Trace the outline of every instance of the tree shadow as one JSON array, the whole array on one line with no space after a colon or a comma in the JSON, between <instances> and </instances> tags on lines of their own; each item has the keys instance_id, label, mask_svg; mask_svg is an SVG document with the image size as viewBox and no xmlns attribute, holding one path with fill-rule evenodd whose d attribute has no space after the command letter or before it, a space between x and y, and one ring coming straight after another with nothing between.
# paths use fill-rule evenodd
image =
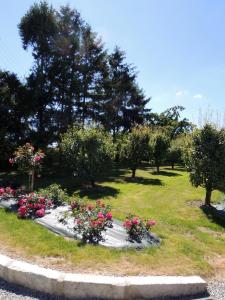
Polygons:
<instances>
[{"instance_id":1,"label":"tree shadow","mask_svg":"<svg viewBox=\"0 0 225 300\"><path fill-rule=\"evenodd\" d=\"M174 166L174 169L173 170L176 171L182 172L186 172L186 171L185 167L179 166ZM169 170L172 171L172 169L171 167L164 167L165 170Z\"/></svg>"},{"instance_id":2,"label":"tree shadow","mask_svg":"<svg viewBox=\"0 0 225 300\"><path fill-rule=\"evenodd\" d=\"M151 175L157 175L166 176L170 177L181 176L181 174L175 172L161 171L157 172L155 171L151 173L153 174Z\"/></svg>"},{"instance_id":3,"label":"tree shadow","mask_svg":"<svg viewBox=\"0 0 225 300\"><path fill-rule=\"evenodd\" d=\"M203 212L207 217L208 219L217 224L223 227L225 227L225 211L223 210L219 210L215 207L213 206L203 205L200 207Z\"/></svg>"},{"instance_id":4,"label":"tree shadow","mask_svg":"<svg viewBox=\"0 0 225 300\"><path fill-rule=\"evenodd\" d=\"M159 179L148 178L140 177L134 177L136 178L128 177L124 177L123 179L124 183L132 183L146 185L156 185L160 186L164 185L162 181Z\"/></svg>"},{"instance_id":5,"label":"tree shadow","mask_svg":"<svg viewBox=\"0 0 225 300\"><path fill-rule=\"evenodd\" d=\"M90 199L95 200L99 199L103 197L115 197L118 195L119 191L118 189L112 187L96 185L96 187L86 187L82 188L73 194L83 198L83 197L87 197Z\"/></svg>"}]
</instances>

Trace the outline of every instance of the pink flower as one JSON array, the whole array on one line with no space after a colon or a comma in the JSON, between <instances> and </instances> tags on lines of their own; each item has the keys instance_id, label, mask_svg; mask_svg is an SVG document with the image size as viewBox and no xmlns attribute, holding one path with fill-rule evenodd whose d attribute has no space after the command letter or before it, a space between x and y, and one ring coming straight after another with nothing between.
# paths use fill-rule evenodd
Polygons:
<instances>
[{"instance_id":1,"label":"pink flower","mask_svg":"<svg viewBox=\"0 0 225 300\"><path fill-rule=\"evenodd\" d=\"M46 201L44 197L40 197L39 200L39 201L41 204L45 204L45 200Z\"/></svg>"},{"instance_id":2,"label":"pink flower","mask_svg":"<svg viewBox=\"0 0 225 300\"><path fill-rule=\"evenodd\" d=\"M147 223L147 227L152 227L156 225L156 221L154 220L148 220Z\"/></svg>"},{"instance_id":3,"label":"pink flower","mask_svg":"<svg viewBox=\"0 0 225 300\"><path fill-rule=\"evenodd\" d=\"M35 162L39 162L41 159L41 157L39 156L37 156L34 158Z\"/></svg>"},{"instance_id":4,"label":"pink flower","mask_svg":"<svg viewBox=\"0 0 225 300\"><path fill-rule=\"evenodd\" d=\"M132 225L132 222L130 220L126 220L123 224L124 227L128 229L130 229Z\"/></svg>"},{"instance_id":5,"label":"pink flower","mask_svg":"<svg viewBox=\"0 0 225 300\"><path fill-rule=\"evenodd\" d=\"M12 165L14 161L11 157L9 160L10 165L11 163Z\"/></svg>"},{"instance_id":6,"label":"pink flower","mask_svg":"<svg viewBox=\"0 0 225 300\"><path fill-rule=\"evenodd\" d=\"M111 212L107 212L106 214L106 218L109 220L113 219L112 218L112 213Z\"/></svg>"},{"instance_id":7,"label":"pink flower","mask_svg":"<svg viewBox=\"0 0 225 300\"><path fill-rule=\"evenodd\" d=\"M136 217L134 217L132 221L132 222L134 225L138 225L139 223L139 219Z\"/></svg>"},{"instance_id":8,"label":"pink flower","mask_svg":"<svg viewBox=\"0 0 225 300\"><path fill-rule=\"evenodd\" d=\"M98 212L98 213L97 217L101 219L105 218L104 217L103 213L102 212Z\"/></svg>"},{"instance_id":9,"label":"pink flower","mask_svg":"<svg viewBox=\"0 0 225 300\"><path fill-rule=\"evenodd\" d=\"M33 203L29 203L28 206L29 209L33 209L34 208L34 204Z\"/></svg>"},{"instance_id":10,"label":"pink flower","mask_svg":"<svg viewBox=\"0 0 225 300\"><path fill-rule=\"evenodd\" d=\"M0 188L0 196L1 196L5 193L5 189L4 188Z\"/></svg>"},{"instance_id":11,"label":"pink flower","mask_svg":"<svg viewBox=\"0 0 225 300\"><path fill-rule=\"evenodd\" d=\"M18 213L20 217L25 217L27 212L27 210L26 206L20 206L19 210L18 208Z\"/></svg>"},{"instance_id":12,"label":"pink flower","mask_svg":"<svg viewBox=\"0 0 225 300\"><path fill-rule=\"evenodd\" d=\"M40 218L44 216L45 215L45 211L42 207L42 209L37 210L35 214L36 216Z\"/></svg>"},{"instance_id":13,"label":"pink flower","mask_svg":"<svg viewBox=\"0 0 225 300\"><path fill-rule=\"evenodd\" d=\"M27 200L26 198L23 198L19 200L18 203L19 206L24 206L26 204Z\"/></svg>"},{"instance_id":14,"label":"pink flower","mask_svg":"<svg viewBox=\"0 0 225 300\"><path fill-rule=\"evenodd\" d=\"M92 204L88 204L87 206L87 210L91 211L94 207L93 206Z\"/></svg>"}]
</instances>

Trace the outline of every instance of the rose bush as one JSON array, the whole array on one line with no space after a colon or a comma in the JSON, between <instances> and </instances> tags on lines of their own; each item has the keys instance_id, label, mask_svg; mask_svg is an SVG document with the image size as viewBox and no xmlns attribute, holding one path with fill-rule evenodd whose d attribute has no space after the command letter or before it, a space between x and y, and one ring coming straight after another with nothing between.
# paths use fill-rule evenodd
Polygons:
<instances>
[{"instance_id":1,"label":"rose bush","mask_svg":"<svg viewBox=\"0 0 225 300\"><path fill-rule=\"evenodd\" d=\"M82 236L82 242L87 242L96 244L104 240L103 233L107 228L112 227L112 215L110 206L104 204L101 200L96 201L95 205L91 204L85 204L79 200L71 202L71 208L74 219L75 224L74 231Z\"/></svg>"},{"instance_id":2,"label":"rose bush","mask_svg":"<svg viewBox=\"0 0 225 300\"><path fill-rule=\"evenodd\" d=\"M0 197L2 198L6 198L15 197L17 193L17 190L14 189L10 187L7 187L3 188L5 187L0 187Z\"/></svg>"},{"instance_id":3,"label":"rose bush","mask_svg":"<svg viewBox=\"0 0 225 300\"><path fill-rule=\"evenodd\" d=\"M128 235L130 241L136 241L140 243L142 240L147 234L151 229L152 227L156 225L156 221L154 220L144 220L142 219L137 216L131 214L127 216L127 217L123 224L124 228L125 228Z\"/></svg>"},{"instance_id":4,"label":"rose bush","mask_svg":"<svg viewBox=\"0 0 225 300\"><path fill-rule=\"evenodd\" d=\"M17 204L18 204L18 216L21 218L32 218L39 217L39 218L44 216L47 208L50 208L52 205L52 201L44 197L34 193L29 193L31 194L25 195L20 197Z\"/></svg>"},{"instance_id":5,"label":"rose bush","mask_svg":"<svg viewBox=\"0 0 225 300\"><path fill-rule=\"evenodd\" d=\"M36 151L36 153L34 147L29 143L27 143L23 146L18 147L16 151L14 153L14 157L9 159L9 163L13 165L14 164L18 165L20 171L28 173L29 177L29 181L28 188L31 191L33 191L34 185L34 180L35 174L39 169L40 171L42 161L45 156L41 149Z\"/></svg>"}]
</instances>

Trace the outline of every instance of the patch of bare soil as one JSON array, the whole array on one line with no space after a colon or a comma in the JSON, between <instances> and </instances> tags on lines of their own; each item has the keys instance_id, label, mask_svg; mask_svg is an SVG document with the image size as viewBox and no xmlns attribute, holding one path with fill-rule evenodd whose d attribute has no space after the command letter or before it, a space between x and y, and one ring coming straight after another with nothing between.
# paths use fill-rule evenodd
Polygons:
<instances>
[{"instance_id":1,"label":"patch of bare soil","mask_svg":"<svg viewBox=\"0 0 225 300\"><path fill-rule=\"evenodd\" d=\"M192 207L201 207L204 203L203 204L202 200L195 200L191 201L187 201L186 203L188 203L186 204Z\"/></svg>"}]
</instances>

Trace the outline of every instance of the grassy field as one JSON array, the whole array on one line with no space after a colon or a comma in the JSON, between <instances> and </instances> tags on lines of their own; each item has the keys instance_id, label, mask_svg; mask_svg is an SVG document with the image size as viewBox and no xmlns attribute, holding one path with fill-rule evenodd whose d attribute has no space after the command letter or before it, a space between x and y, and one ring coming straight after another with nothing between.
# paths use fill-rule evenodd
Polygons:
<instances>
[{"instance_id":1,"label":"grassy field","mask_svg":"<svg viewBox=\"0 0 225 300\"><path fill-rule=\"evenodd\" d=\"M112 205L113 216L119 219L124 219L127 213L131 212L147 218L152 218L158 221L154 231L163 241L159 248L140 250L120 250L108 249L100 246L80 245L79 242L57 236L40 226L28 220L18 220L16 215L0 209L0 252L8 252L13 256L35 261L49 267L78 272L92 272L104 274L158 274L183 274L187 275L194 274L199 274L206 277L215 276L220 277L225 276L225 238L224 227L207 216L200 207L202 201L204 197L204 191L200 188L196 189L190 185L188 174L181 168L177 168L173 171L166 167L162 168L160 174L156 174L153 169L146 166L137 171L137 179L133 181L129 178L130 173L127 169L114 170L98 182L99 187L94 190L86 188L79 188L79 184L72 178L61 176L50 176L39 180L38 186L44 186L54 182L60 183L67 188L70 194L74 193L90 201L101 198ZM17 174L10 174L0 173L0 178L10 181ZM219 192L213 192L213 201L219 201L223 199ZM20 182L22 177L17 177Z\"/></svg>"}]
</instances>

